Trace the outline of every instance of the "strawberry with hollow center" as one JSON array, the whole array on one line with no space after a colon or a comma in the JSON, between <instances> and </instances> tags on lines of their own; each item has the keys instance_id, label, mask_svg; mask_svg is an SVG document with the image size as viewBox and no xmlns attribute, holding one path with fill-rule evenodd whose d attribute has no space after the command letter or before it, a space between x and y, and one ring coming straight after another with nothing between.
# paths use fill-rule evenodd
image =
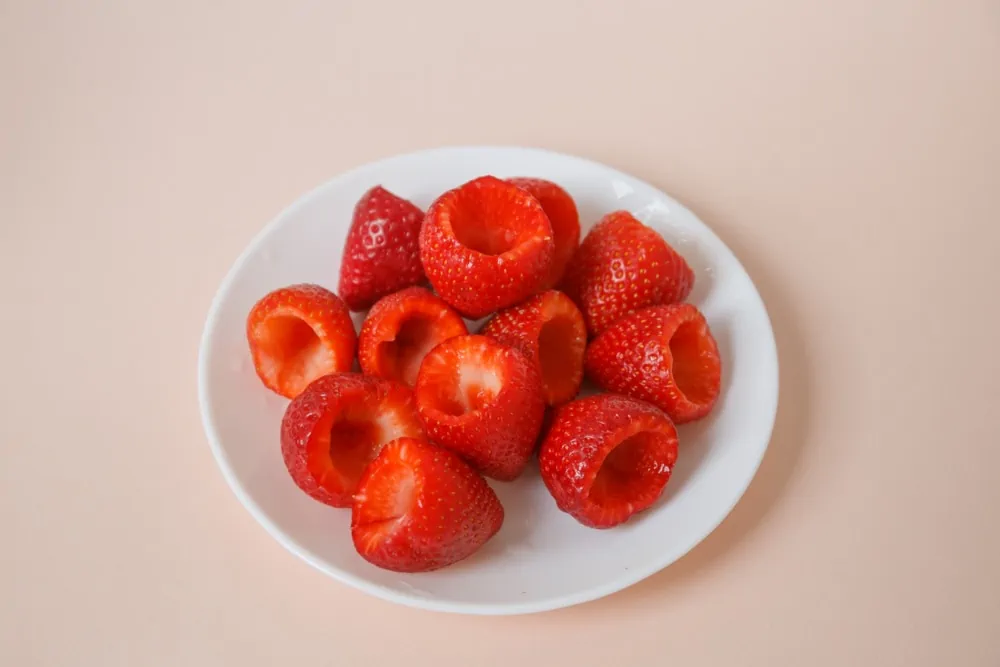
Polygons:
<instances>
[{"instance_id":1,"label":"strawberry with hollow center","mask_svg":"<svg viewBox=\"0 0 1000 667\"><path fill-rule=\"evenodd\" d=\"M550 222L552 228L554 245L553 259L548 273L541 286L544 289L551 289L561 280L579 243L580 232L579 215L574 201L568 193L558 185L545 179L520 177L507 180L528 192L538 200Z\"/></svg>"},{"instance_id":2,"label":"strawberry with hollow center","mask_svg":"<svg viewBox=\"0 0 1000 667\"><path fill-rule=\"evenodd\" d=\"M351 533L356 550L364 558L376 566L399 572L418 572L438 569L466 558L483 546L502 527L504 511L495 493L481 476L456 454L420 439L401 438L386 444L361 477L352 507Z\"/></svg>"},{"instance_id":3,"label":"strawberry with hollow center","mask_svg":"<svg viewBox=\"0 0 1000 667\"><path fill-rule=\"evenodd\" d=\"M273 291L254 304L247 318L246 333L256 373L265 385L275 392L288 398L294 398L314 380L329 373L350 371L358 340L347 307L341 299L321 286L310 284L297 284Z\"/></svg>"},{"instance_id":4,"label":"strawberry with hollow center","mask_svg":"<svg viewBox=\"0 0 1000 667\"><path fill-rule=\"evenodd\" d=\"M671 475L678 453L678 441L675 427L666 415L650 404L621 395L603 394L577 400L558 408L540 449L539 458L542 479L561 510L570 514L582 524L596 528L609 528L625 522L633 515L650 507L660 496Z\"/></svg>"},{"instance_id":5,"label":"strawberry with hollow center","mask_svg":"<svg viewBox=\"0 0 1000 667\"><path fill-rule=\"evenodd\" d=\"M281 446L286 467L297 485L316 500L337 507L349 507L358 481L367 465L371 462L385 443L399 437L423 437L424 430L417 414L411 390L398 383L352 373L341 373L326 376L312 383L288 405L281 424Z\"/></svg>"},{"instance_id":6,"label":"strawberry with hollow center","mask_svg":"<svg viewBox=\"0 0 1000 667\"><path fill-rule=\"evenodd\" d=\"M428 352L441 342L450 338L468 333L464 320L442 300L425 288L411 287L385 297L374 305L363 323L359 338L359 362L364 373L401 382L412 387L415 383L420 364Z\"/></svg>"},{"instance_id":7,"label":"strawberry with hollow center","mask_svg":"<svg viewBox=\"0 0 1000 667\"><path fill-rule=\"evenodd\" d=\"M645 307L680 302L687 298L694 283L694 274L686 262L657 232L643 224L626 211L618 211L605 216L587 235L577 250L566 272L561 287L579 306L585 317L590 334L594 337L620 318Z\"/></svg>"},{"instance_id":8,"label":"strawberry with hollow center","mask_svg":"<svg viewBox=\"0 0 1000 667\"><path fill-rule=\"evenodd\" d=\"M704 317L697 308L689 304L675 304L644 309L616 322L590 344L585 357L586 374L603 388L651 402L666 412L675 423L689 422L706 416L716 403L721 389L721 362L716 342Z\"/></svg>"},{"instance_id":9,"label":"strawberry with hollow center","mask_svg":"<svg viewBox=\"0 0 1000 667\"><path fill-rule=\"evenodd\" d=\"M587 333L582 314L570 298L554 289L539 294L518 305L500 312L483 327L482 334L519 349L539 367L547 405L557 405L573 399L578 393L583 377L583 361L587 340Z\"/></svg>"},{"instance_id":10,"label":"strawberry with hollow center","mask_svg":"<svg viewBox=\"0 0 1000 667\"><path fill-rule=\"evenodd\" d=\"M430 439L460 454L483 474L501 480L512 480L521 474L528 462L541 426L545 405L539 372L535 365L519 351L484 336L475 335L451 338L437 346L425 357L418 374L415 393L418 410Z\"/></svg>"},{"instance_id":11,"label":"strawberry with hollow center","mask_svg":"<svg viewBox=\"0 0 1000 667\"><path fill-rule=\"evenodd\" d=\"M443 194L429 207L420 236L420 256L426 274L437 293L450 305L467 317L479 318L519 302L538 291L549 273L554 251L551 225L540 203L526 191L514 185L491 176L483 176Z\"/></svg>"}]
</instances>

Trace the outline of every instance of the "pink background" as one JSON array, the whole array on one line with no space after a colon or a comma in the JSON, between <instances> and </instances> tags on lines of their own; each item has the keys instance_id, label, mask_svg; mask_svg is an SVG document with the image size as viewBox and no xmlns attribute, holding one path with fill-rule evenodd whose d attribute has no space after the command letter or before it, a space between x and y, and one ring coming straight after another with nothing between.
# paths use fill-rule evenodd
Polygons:
<instances>
[{"instance_id":1,"label":"pink background","mask_svg":"<svg viewBox=\"0 0 1000 667\"><path fill-rule=\"evenodd\" d=\"M395 8L364 2L0 2L0 274L4 287L0 344L0 665L359 664L456 665L648 664L701 665L1000 665L1000 355L996 352L1000 274L1000 5L994 0L937 2L851 0L726 2L399 2ZM214 289L248 240L287 203L333 174L379 157L440 144L533 144L602 161L651 181L688 204L733 248L754 278L772 315L782 364L779 414L771 449L743 501L717 531L677 564L625 592L579 607L531 617L487 618L448 616L395 607L335 583L286 552L259 527L224 484L201 430L195 391L196 346Z\"/></svg>"}]
</instances>

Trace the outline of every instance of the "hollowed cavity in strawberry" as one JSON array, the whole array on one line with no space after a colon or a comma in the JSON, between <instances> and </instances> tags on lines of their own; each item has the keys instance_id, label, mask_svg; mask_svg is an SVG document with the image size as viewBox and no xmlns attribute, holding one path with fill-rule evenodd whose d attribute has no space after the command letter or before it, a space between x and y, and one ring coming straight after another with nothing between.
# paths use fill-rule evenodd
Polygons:
<instances>
[{"instance_id":1,"label":"hollowed cavity in strawberry","mask_svg":"<svg viewBox=\"0 0 1000 667\"><path fill-rule=\"evenodd\" d=\"M485 255L494 256L505 254L524 242L535 237L538 226L524 217L524 203L516 198L508 197L486 198L471 195L476 191L469 191L462 194L456 201L449 218L451 229L457 241L465 247Z\"/></svg>"},{"instance_id":2,"label":"hollowed cavity in strawberry","mask_svg":"<svg viewBox=\"0 0 1000 667\"><path fill-rule=\"evenodd\" d=\"M388 374L399 378L407 384L413 386L420 364L426 354L440 341L436 338L433 318L421 313L416 313L400 321L399 329L394 339L381 342L377 351Z\"/></svg>"},{"instance_id":3,"label":"hollowed cavity in strawberry","mask_svg":"<svg viewBox=\"0 0 1000 667\"><path fill-rule=\"evenodd\" d=\"M325 469L328 476L337 478L333 488L354 488L365 466L373 460L382 445L395 435L393 429L385 429L379 421L377 406L363 405L346 407L341 413L332 416L332 424L329 429L315 434L316 442L311 444L311 448L318 456L320 470Z\"/></svg>"},{"instance_id":4,"label":"hollowed cavity in strawberry","mask_svg":"<svg viewBox=\"0 0 1000 667\"><path fill-rule=\"evenodd\" d=\"M257 325L257 338L260 342L259 347L260 356L258 362L263 370L276 378L277 383L290 388L291 391L300 392L309 379L320 376L331 363L329 351L324 347L319 337L308 323L298 317L289 315L268 317Z\"/></svg>"},{"instance_id":5,"label":"hollowed cavity in strawberry","mask_svg":"<svg viewBox=\"0 0 1000 667\"><path fill-rule=\"evenodd\" d=\"M302 489L321 502L340 507L349 506L352 495L364 470L387 442L400 437L423 437L424 432L415 409L412 393L406 386L376 378L346 373L323 377L311 385L289 405L282 423L282 449L286 464L294 480Z\"/></svg>"},{"instance_id":6,"label":"hollowed cavity in strawberry","mask_svg":"<svg viewBox=\"0 0 1000 667\"><path fill-rule=\"evenodd\" d=\"M428 381L434 389L426 393L428 407L435 409L446 415L461 417L482 410L491 405L503 386L503 376L495 369L484 367L482 356L464 360L454 368L446 369L439 373L432 369L428 376Z\"/></svg>"},{"instance_id":7,"label":"hollowed cavity in strawberry","mask_svg":"<svg viewBox=\"0 0 1000 667\"><path fill-rule=\"evenodd\" d=\"M412 287L386 297L375 304L362 326L359 342L359 360L364 373L402 382L410 387L414 385L420 365L427 353L444 340L467 333L467 327L461 317L442 300L424 287Z\"/></svg>"},{"instance_id":8,"label":"hollowed cavity in strawberry","mask_svg":"<svg viewBox=\"0 0 1000 667\"><path fill-rule=\"evenodd\" d=\"M486 336L475 335L452 338L440 344L427 355L419 371L415 391L418 411L431 440L460 454L483 474L502 480L514 479L524 470L534 446L544 412L544 399L537 365L519 351Z\"/></svg>"},{"instance_id":9,"label":"hollowed cavity in strawberry","mask_svg":"<svg viewBox=\"0 0 1000 667\"><path fill-rule=\"evenodd\" d=\"M521 351L538 366L542 379L543 391L548 405L557 405L573 399L578 392L583 376L583 364L587 338L587 332L582 314L569 297L555 289L540 293L518 305L500 312L483 327L483 334Z\"/></svg>"},{"instance_id":10,"label":"hollowed cavity in strawberry","mask_svg":"<svg viewBox=\"0 0 1000 667\"><path fill-rule=\"evenodd\" d=\"M669 343L674 381L678 389L690 402L698 405L711 404L718 393L718 356L716 344L709 336L701 321L695 320L683 322L671 336Z\"/></svg>"},{"instance_id":11,"label":"hollowed cavity in strawberry","mask_svg":"<svg viewBox=\"0 0 1000 667\"><path fill-rule=\"evenodd\" d=\"M646 308L623 318L609 327L590 343L585 355L585 371L594 382L607 391L631 396L651 403L663 410L675 424L687 423L704 417L711 412L720 394L722 368L718 348L705 318L694 305L684 303Z\"/></svg>"},{"instance_id":12,"label":"hollowed cavity in strawberry","mask_svg":"<svg viewBox=\"0 0 1000 667\"><path fill-rule=\"evenodd\" d=\"M647 506L657 498L665 483L670 471L669 454L670 439L662 434L648 431L637 433L626 438L607 455L600 467L589 492L588 500L603 510L614 510L622 505L632 508Z\"/></svg>"},{"instance_id":13,"label":"hollowed cavity in strawberry","mask_svg":"<svg viewBox=\"0 0 1000 667\"><path fill-rule=\"evenodd\" d=\"M376 456L384 444L398 437L414 435L415 431L412 421L413 415L403 413L375 398L344 406L340 412L330 414L317 426L309 443L309 468L323 489L333 495L350 495L356 487L364 469Z\"/></svg>"},{"instance_id":14,"label":"hollowed cavity in strawberry","mask_svg":"<svg viewBox=\"0 0 1000 667\"><path fill-rule=\"evenodd\" d=\"M550 404L556 404L570 399L576 394L582 374L582 364L586 334L585 328L581 337L579 324L583 321L569 315L559 314L544 323L538 336L538 354L543 383Z\"/></svg>"},{"instance_id":15,"label":"hollowed cavity in strawberry","mask_svg":"<svg viewBox=\"0 0 1000 667\"><path fill-rule=\"evenodd\" d=\"M267 387L288 398L294 398L313 381L326 374L351 370L357 339L346 305L339 297L318 285L300 284L275 290L256 303L247 317L246 331L251 354L257 374Z\"/></svg>"}]
</instances>

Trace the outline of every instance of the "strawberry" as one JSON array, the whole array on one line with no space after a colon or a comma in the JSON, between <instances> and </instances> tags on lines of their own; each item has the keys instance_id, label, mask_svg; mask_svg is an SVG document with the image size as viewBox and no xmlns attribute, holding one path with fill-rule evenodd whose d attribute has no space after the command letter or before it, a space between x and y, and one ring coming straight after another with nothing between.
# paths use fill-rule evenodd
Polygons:
<instances>
[{"instance_id":1,"label":"strawberry","mask_svg":"<svg viewBox=\"0 0 1000 667\"><path fill-rule=\"evenodd\" d=\"M591 343L584 358L587 375L605 389L648 401L664 410L676 424L699 419L709 413L719 396L721 381L721 363L717 346L703 315L691 304L676 304L648 308L621 319L606 330Z\"/></svg>"},{"instance_id":2,"label":"strawberry","mask_svg":"<svg viewBox=\"0 0 1000 667\"><path fill-rule=\"evenodd\" d=\"M352 368L357 339L348 310L343 301L333 293L318 285L298 284L273 291L256 303L247 317L246 333L254 365L258 376L269 389L288 398L295 398L311 381L330 373L348 371Z\"/></svg>"},{"instance_id":3,"label":"strawberry","mask_svg":"<svg viewBox=\"0 0 1000 667\"><path fill-rule=\"evenodd\" d=\"M555 413L552 424L541 446L539 458L542 479L561 510L570 514L583 524L595 528L609 528L628 520L634 513L647 509L659 498L670 476L678 454L677 432L669 418L652 405L620 395L602 394L577 400L560 407Z\"/></svg>"},{"instance_id":4,"label":"strawberry","mask_svg":"<svg viewBox=\"0 0 1000 667\"><path fill-rule=\"evenodd\" d=\"M379 186L375 186L364 194L356 204L343 251L338 291L353 312L365 310L380 298L403 288L423 282L425 278L419 255L419 234L424 215L417 206Z\"/></svg>"},{"instance_id":5,"label":"strawberry","mask_svg":"<svg viewBox=\"0 0 1000 667\"><path fill-rule=\"evenodd\" d=\"M465 316L475 319L515 304L537 292L548 275L554 251L551 226L539 201L519 187L491 176L483 176L443 194L429 207L420 236L420 253L424 268L436 292L449 304Z\"/></svg>"},{"instance_id":6,"label":"strawberry","mask_svg":"<svg viewBox=\"0 0 1000 667\"><path fill-rule=\"evenodd\" d=\"M694 274L682 256L669 246L660 235L637 220L628 212L618 211L605 216L588 234L573 257L561 287L580 307L585 317L590 335L595 336L621 317L646 307L684 301L694 284Z\"/></svg>"},{"instance_id":7,"label":"strawberry","mask_svg":"<svg viewBox=\"0 0 1000 667\"><path fill-rule=\"evenodd\" d=\"M582 314L569 297L559 291L551 290L539 294L518 305L500 312L487 323L481 333L520 350L539 367L547 405L555 405L571 400L578 393L583 377L583 361L587 340L587 333Z\"/></svg>"},{"instance_id":8,"label":"strawberry","mask_svg":"<svg viewBox=\"0 0 1000 667\"><path fill-rule=\"evenodd\" d=\"M411 287L382 298L374 305L362 325L359 340L359 361L364 373L398 381L412 387L415 382L419 366L425 355L439 343L451 337L468 334L464 320L442 300L425 288Z\"/></svg>"},{"instance_id":9,"label":"strawberry","mask_svg":"<svg viewBox=\"0 0 1000 667\"><path fill-rule=\"evenodd\" d=\"M538 200L550 222L552 228L554 244L553 259L548 274L541 287L546 290L554 287L561 279L579 243L580 232L579 217L574 200L564 189L552 182L538 178L513 178L508 181L527 191Z\"/></svg>"},{"instance_id":10,"label":"strawberry","mask_svg":"<svg viewBox=\"0 0 1000 667\"><path fill-rule=\"evenodd\" d=\"M400 438L387 444L363 473L352 507L351 533L356 550L365 559L378 567L400 572L422 572L441 568L466 558L483 546L502 526L505 511L495 493L481 476L455 454L419 439Z\"/></svg>"},{"instance_id":11,"label":"strawberry","mask_svg":"<svg viewBox=\"0 0 1000 667\"><path fill-rule=\"evenodd\" d=\"M412 391L401 384L353 373L327 375L312 383L288 405L281 424L281 447L286 466L296 484L310 496L323 503L337 507L349 507L359 479L365 467L376 455L385 443L399 437L424 437L424 432L415 408Z\"/></svg>"},{"instance_id":12,"label":"strawberry","mask_svg":"<svg viewBox=\"0 0 1000 667\"><path fill-rule=\"evenodd\" d=\"M541 423L545 405L539 372L534 364L521 353L490 338L476 335L454 337L440 344L425 357L418 373L415 392L418 410L430 439L458 453L484 474L499 480L511 480L520 475L530 458Z\"/></svg>"}]
</instances>

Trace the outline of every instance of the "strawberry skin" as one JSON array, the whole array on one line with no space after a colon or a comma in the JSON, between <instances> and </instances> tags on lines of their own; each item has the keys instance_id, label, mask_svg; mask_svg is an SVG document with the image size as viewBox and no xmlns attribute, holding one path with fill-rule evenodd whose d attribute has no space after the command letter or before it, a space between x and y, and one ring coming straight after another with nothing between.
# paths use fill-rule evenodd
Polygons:
<instances>
[{"instance_id":1,"label":"strawberry skin","mask_svg":"<svg viewBox=\"0 0 1000 667\"><path fill-rule=\"evenodd\" d=\"M412 387L415 382L420 363L429 351L444 340L468 333L464 320L441 299L423 287L411 287L382 298L372 307L361 328L357 352L363 373L397 381Z\"/></svg>"},{"instance_id":2,"label":"strawberry skin","mask_svg":"<svg viewBox=\"0 0 1000 667\"><path fill-rule=\"evenodd\" d=\"M352 366L356 348L357 338L347 307L339 297L322 287L310 284L298 284L275 290L264 297L254 305L247 318L246 333L254 366L258 376L269 389L288 398L294 398L314 380L329 373L349 371Z\"/></svg>"},{"instance_id":3,"label":"strawberry skin","mask_svg":"<svg viewBox=\"0 0 1000 667\"><path fill-rule=\"evenodd\" d=\"M588 233L572 259L561 287L582 309L591 336L595 336L621 317L646 307L679 302L687 298L694 283L694 274L686 262L658 233L641 223L626 211L617 211L606 216Z\"/></svg>"},{"instance_id":4,"label":"strawberry skin","mask_svg":"<svg viewBox=\"0 0 1000 667\"><path fill-rule=\"evenodd\" d=\"M593 341L586 352L585 365L587 375L604 389L629 395L650 402L666 412L675 423L683 423L702 418L710 412L721 391L721 362L716 342L704 317L692 304L674 304L641 310L616 322Z\"/></svg>"},{"instance_id":5,"label":"strawberry skin","mask_svg":"<svg viewBox=\"0 0 1000 667\"><path fill-rule=\"evenodd\" d=\"M539 458L542 479L561 510L570 514L582 524L596 528L609 528L623 523L634 514L650 507L660 496L671 475L679 451L676 430L667 416L652 405L620 395L602 394L577 400L558 408L540 449Z\"/></svg>"},{"instance_id":6,"label":"strawberry skin","mask_svg":"<svg viewBox=\"0 0 1000 667\"><path fill-rule=\"evenodd\" d=\"M399 437L424 437L424 431L416 411L412 390L397 383L353 373L327 375L312 383L288 405L281 424L281 444L284 461L292 478L301 489L318 501L337 507L349 507L361 473L386 442Z\"/></svg>"},{"instance_id":7,"label":"strawberry skin","mask_svg":"<svg viewBox=\"0 0 1000 667\"><path fill-rule=\"evenodd\" d=\"M562 188L553 182L538 178L522 178L507 179L513 184L527 191L538 200L550 222L552 228L554 244L553 260L546 278L541 285L541 289L551 289L561 280L572 257L579 243L580 231L578 210L572 197Z\"/></svg>"},{"instance_id":8,"label":"strawberry skin","mask_svg":"<svg viewBox=\"0 0 1000 667\"><path fill-rule=\"evenodd\" d=\"M541 426L545 405L539 372L536 366L520 352L485 336L476 335L451 338L437 346L425 357L418 374L415 390L418 411L431 440L456 452L484 474L499 480L513 480L522 473L532 453Z\"/></svg>"},{"instance_id":9,"label":"strawberry skin","mask_svg":"<svg viewBox=\"0 0 1000 667\"><path fill-rule=\"evenodd\" d=\"M450 305L467 317L476 319L517 303L537 292L548 275L554 251L551 226L539 201L519 187L491 176L484 176L469 182L440 196L429 208L420 235L420 256L427 275L436 292Z\"/></svg>"},{"instance_id":10,"label":"strawberry skin","mask_svg":"<svg viewBox=\"0 0 1000 667\"><path fill-rule=\"evenodd\" d=\"M587 340L587 333L582 314L570 298L554 289L541 293L514 307L501 311L486 324L481 333L502 343L518 349L540 368L546 403L551 406L569 401L577 395L583 378L583 361Z\"/></svg>"},{"instance_id":11,"label":"strawberry skin","mask_svg":"<svg viewBox=\"0 0 1000 667\"><path fill-rule=\"evenodd\" d=\"M352 311L365 310L382 297L403 288L423 282L425 278L419 255L419 234L424 215L420 209L410 202L397 196L380 186L375 186L364 194L356 205L343 250L338 291Z\"/></svg>"},{"instance_id":12,"label":"strawberry skin","mask_svg":"<svg viewBox=\"0 0 1000 667\"><path fill-rule=\"evenodd\" d=\"M358 553L369 562L381 568L401 572L423 572L437 569L465 559L484 545L502 526L505 511L495 493L481 476L454 453L419 439L401 438L387 444L363 474L352 507L352 539Z\"/></svg>"}]
</instances>

